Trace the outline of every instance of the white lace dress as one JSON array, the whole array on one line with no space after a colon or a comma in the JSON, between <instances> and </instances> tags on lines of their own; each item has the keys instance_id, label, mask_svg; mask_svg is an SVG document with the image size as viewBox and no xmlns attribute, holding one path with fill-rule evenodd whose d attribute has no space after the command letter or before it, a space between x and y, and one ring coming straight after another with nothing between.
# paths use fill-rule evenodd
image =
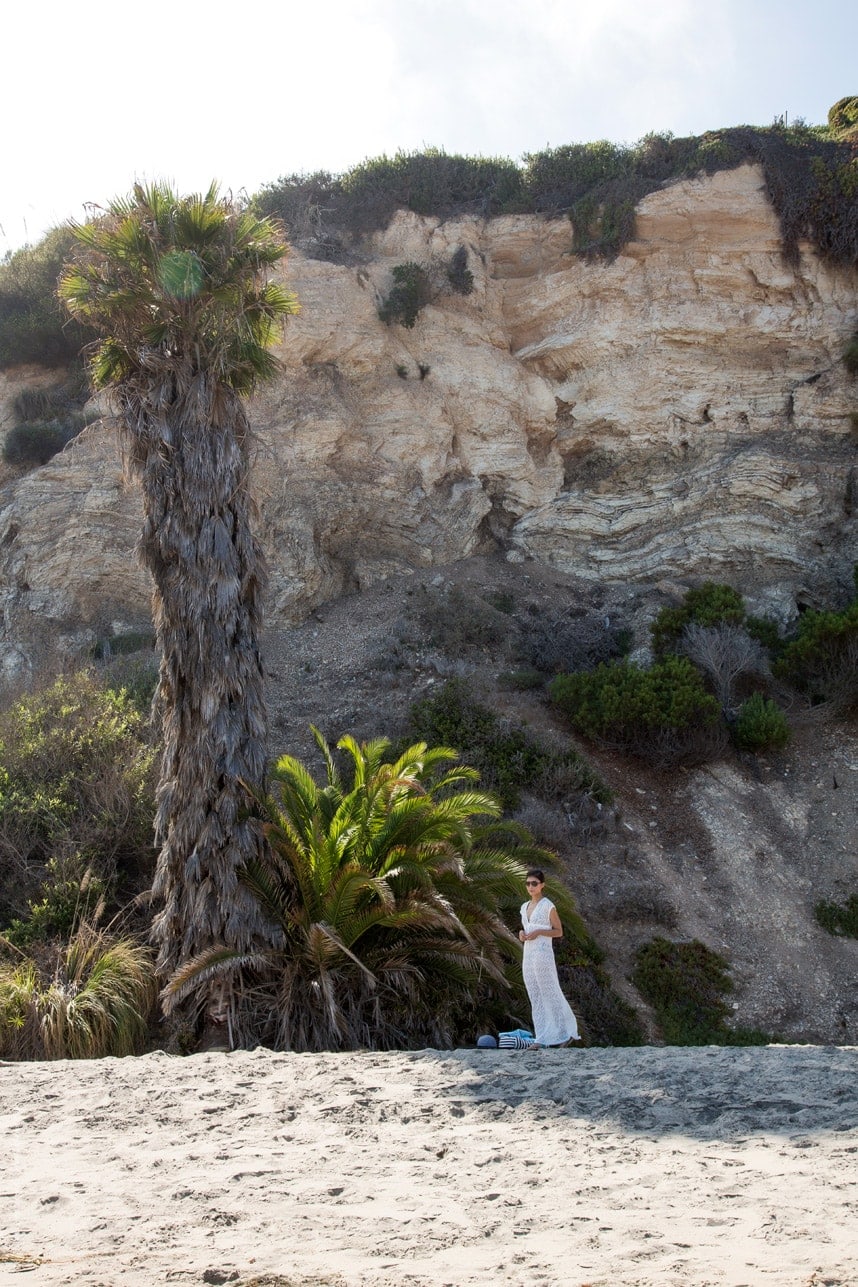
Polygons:
<instances>
[{"instance_id":1,"label":"white lace dress","mask_svg":"<svg viewBox=\"0 0 858 1287\"><path fill-rule=\"evenodd\" d=\"M531 1004L533 1029L537 1043L542 1046L558 1045L579 1037L576 1017L560 988L554 956L553 939L544 934L523 944L523 977ZM555 905L544 896L528 916L529 902L522 904L521 919L525 932L551 928L550 913Z\"/></svg>"}]
</instances>

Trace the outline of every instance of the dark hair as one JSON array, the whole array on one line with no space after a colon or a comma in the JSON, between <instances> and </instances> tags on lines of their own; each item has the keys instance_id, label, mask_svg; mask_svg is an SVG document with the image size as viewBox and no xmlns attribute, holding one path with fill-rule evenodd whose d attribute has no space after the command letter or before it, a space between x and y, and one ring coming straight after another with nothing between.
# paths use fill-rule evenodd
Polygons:
<instances>
[{"instance_id":1,"label":"dark hair","mask_svg":"<svg viewBox=\"0 0 858 1287\"><path fill-rule=\"evenodd\" d=\"M545 884L545 875L543 869L533 868L526 871L526 878L536 878L541 883Z\"/></svg>"}]
</instances>

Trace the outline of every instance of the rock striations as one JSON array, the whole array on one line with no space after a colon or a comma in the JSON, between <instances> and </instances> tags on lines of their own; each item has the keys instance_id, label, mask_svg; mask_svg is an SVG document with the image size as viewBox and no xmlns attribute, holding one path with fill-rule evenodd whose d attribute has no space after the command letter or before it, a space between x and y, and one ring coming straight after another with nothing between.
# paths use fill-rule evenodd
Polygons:
<instances>
[{"instance_id":1,"label":"rock striations","mask_svg":"<svg viewBox=\"0 0 858 1287\"><path fill-rule=\"evenodd\" d=\"M573 254L570 221L525 215L447 221L400 212L357 265L345 266L292 255L289 282L303 303L282 344L283 378L255 404L257 493L272 572L269 621L292 622L343 590L369 586L394 570L441 564L499 545L513 561L535 559L588 581L614 584L714 578L735 584L755 607L788 617L798 603L827 603L848 583L854 553L855 423L858 391L840 358L858 317L858 272L828 266L807 246L795 269L784 262L776 219L757 167L749 166L667 186L640 203L636 238L614 262L589 262ZM5 485L0 513L3 610L2 667L7 680L20 681L48 647L73 652L119 623L138 623L148 615L148 586L132 555L141 512L136 489L125 481L110 429L98 421L47 466ZM433 281L433 297L411 330L382 324L377 315L396 263L420 263ZM461 246L475 285L467 296L453 290L447 271ZM10 398L31 371L0 376L0 423L9 421Z\"/></svg>"}]
</instances>

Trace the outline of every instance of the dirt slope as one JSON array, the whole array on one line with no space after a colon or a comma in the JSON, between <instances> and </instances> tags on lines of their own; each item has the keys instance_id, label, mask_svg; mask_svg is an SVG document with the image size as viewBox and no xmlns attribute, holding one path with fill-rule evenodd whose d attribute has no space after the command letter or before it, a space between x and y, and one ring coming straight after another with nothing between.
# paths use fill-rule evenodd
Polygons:
<instances>
[{"instance_id":1,"label":"dirt slope","mask_svg":"<svg viewBox=\"0 0 858 1287\"><path fill-rule=\"evenodd\" d=\"M698 938L727 957L733 970L737 1022L794 1040L845 1044L858 1042L858 941L829 936L814 921L813 908L819 899L843 900L858 887L855 856L858 815L858 729L792 710L793 741L785 751L769 757L740 756L729 750L722 760L696 769L659 773L636 761L577 743L616 793L614 806L586 811L524 797L519 813L557 853L590 928L607 953L606 965L618 991L637 1007L653 1032L640 998L628 980L636 947L658 933L674 939ZM506 692L497 678L514 663L514 650L505 638L482 647L440 648L434 633L430 607L453 589L457 606L473 602L476 614L491 597L522 614L552 614L569 604L583 616L625 624L642 644L651 617L675 586L647 592L598 593L535 563L514 565L495 558L475 558L423 573L394 577L363 592L333 601L296 628L267 634L273 749L314 758L309 723L317 724L331 740L348 731L359 737L402 734L411 702L454 676L462 677L476 696L559 747L571 740L540 692Z\"/></svg>"}]
</instances>

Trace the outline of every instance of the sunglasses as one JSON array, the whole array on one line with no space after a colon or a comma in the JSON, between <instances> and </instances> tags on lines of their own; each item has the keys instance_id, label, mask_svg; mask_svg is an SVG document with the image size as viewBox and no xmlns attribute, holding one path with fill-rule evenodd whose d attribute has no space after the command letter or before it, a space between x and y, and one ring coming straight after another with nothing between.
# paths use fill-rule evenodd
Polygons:
<instances>
[{"instance_id":1,"label":"sunglasses","mask_svg":"<svg viewBox=\"0 0 858 1287\"><path fill-rule=\"evenodd\" d=\"M541 882L537 880L526 880L525 884L528 887L538 887Z\"/></svg>"}]
</instances>

